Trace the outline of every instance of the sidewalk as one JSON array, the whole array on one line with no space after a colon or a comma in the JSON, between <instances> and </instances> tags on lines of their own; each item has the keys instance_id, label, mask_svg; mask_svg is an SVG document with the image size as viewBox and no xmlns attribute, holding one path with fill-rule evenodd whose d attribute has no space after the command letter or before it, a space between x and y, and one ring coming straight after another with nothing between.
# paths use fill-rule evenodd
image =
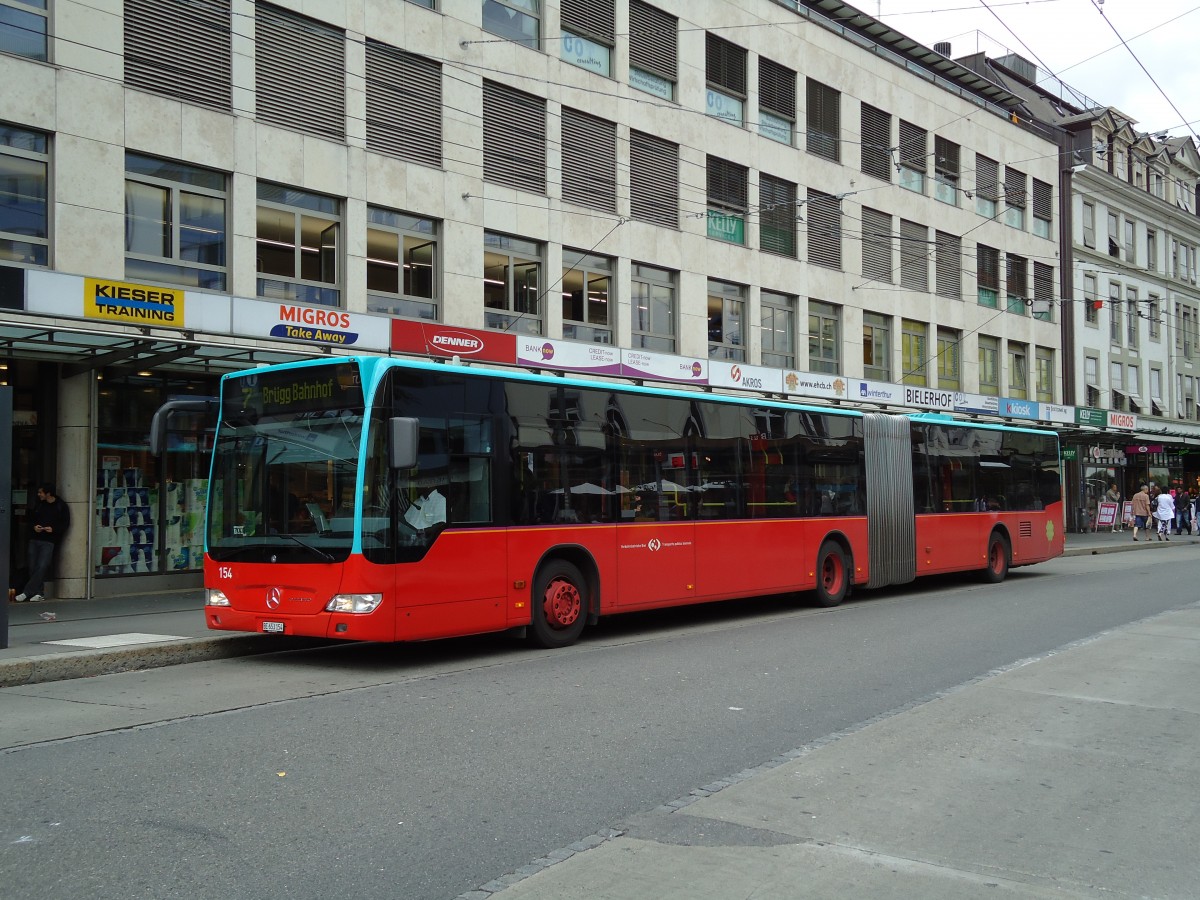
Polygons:
<instances>
[{"instance_id":1,"label":"sidewalk","mask_svg":"<svg viewBox=\"0 0 1200 900\"><path fill-rule=\"evenodd\" d=\"M53 600L37 603L9 603L9 648L0 649L0 687L93 676L131 670L318 645L323 640L208 631L204 619L202 590L163 594L150 594L90 600ZM1173 536L1172 542L1144 541L1134 543L1129 532L1068 533L1066 555L1159 550L1200 543L1200 536Z\"/></svg>"}]
</instances>

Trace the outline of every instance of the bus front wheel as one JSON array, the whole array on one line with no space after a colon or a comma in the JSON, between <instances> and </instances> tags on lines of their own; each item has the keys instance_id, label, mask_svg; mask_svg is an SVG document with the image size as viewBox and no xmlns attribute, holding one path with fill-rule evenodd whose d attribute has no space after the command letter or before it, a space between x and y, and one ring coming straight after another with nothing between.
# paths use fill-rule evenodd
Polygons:
<instances>
[{"instance_id":1,"label":"bus front wheel","mask_svg":"<svg viewBox=\"0 0 1200 900\"><path fill-rule=\"evenodd\" d=\"M841 546L834 541L827 541L821 545L817 558L815 600L818 605L824 607L833 607L839 605L845 598L848 592L850 579L845 552Z\"/></svg>"},{"instance_id":2,"label":"bus front wheel","mask_svg":"<svg viewBox=\"0 0 1200 900\"><path fill-rule=\"evenodd\" d=\"M987 564L982 573L983 580L987 583L999 583L1005 579L1011 562L1011 550L1007 538L999 532L993 532L989 538L987 552Z\"/></svg>"},{"instance_id":3,"label":"bus front wheel","mask_svg":"<svg viewBox=\"0 0 1200 900\"><path fill-rule=\"evenodd\" d=\"M557 560L544 565L539 572L532 597L531 640L535 645L550 649L562 648L575 642L583 631L588 609L586 583L578 569L568 562Z\"/></svg>"}]
</instances>

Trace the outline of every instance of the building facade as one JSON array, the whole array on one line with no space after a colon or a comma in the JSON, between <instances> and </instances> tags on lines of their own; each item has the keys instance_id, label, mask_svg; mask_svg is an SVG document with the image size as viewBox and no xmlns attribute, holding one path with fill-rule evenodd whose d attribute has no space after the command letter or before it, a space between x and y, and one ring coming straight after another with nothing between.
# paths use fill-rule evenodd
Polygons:
<instances>
[{"instance_id":1,"label":"building facade","mask_svg":"<svg viewBox=\"0 0 1200 900\"><path fill-rule=\"evenodd\" d=\"M57 481L76 522L59 561L56 594L84 598L197 583L210 422L177 419L162 458L148 455L149 416L166 399L213 394L222 371L318 354L412 352L411 327L453 327L469 341L500 335L643 355L655 365L682 363L714 390L756 372L794 396L1074 425L1075 409L1065 404L1059 245L1062 130L1017 114L1020 96L842 3L518 0L332 0L328 2L0 0L0 75L10 87L0 105L0 304L0 349L16 401L15 509L42 479Z\"/></svg>"}]
</instances>

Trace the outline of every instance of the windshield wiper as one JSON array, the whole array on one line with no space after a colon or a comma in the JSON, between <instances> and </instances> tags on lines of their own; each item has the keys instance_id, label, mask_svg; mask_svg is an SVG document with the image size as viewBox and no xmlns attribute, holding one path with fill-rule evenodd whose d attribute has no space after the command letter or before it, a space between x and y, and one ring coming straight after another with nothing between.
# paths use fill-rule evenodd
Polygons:
<instances>
[{"instance_id":1,"label":"windshield wiper","mask_svg":"<svg viewBox=\"0 0 1200 900\"><path fill-rule=\"evenodd\" d=\"M311 552L327 562L336 562L335 557L319 548L304 541L295 535L288 532L282 532L272 536L288 538Z\"/></svg>"}]
</instances>

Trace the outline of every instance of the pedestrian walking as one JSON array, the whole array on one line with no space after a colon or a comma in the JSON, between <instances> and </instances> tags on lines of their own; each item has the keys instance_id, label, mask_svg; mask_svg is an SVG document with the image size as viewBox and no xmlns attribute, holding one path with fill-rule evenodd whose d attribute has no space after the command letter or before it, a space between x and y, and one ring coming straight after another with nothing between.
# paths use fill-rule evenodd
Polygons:
<instances>
[{"instance_id":1,"label":"pedestrian walking","mask_svg":"<svg viewBox=\"0 0 1200 900\"><path fill-rule=\"evenodd\" d=\"M13 599L17 602L38 602L44 600L45 580L50 574L55 551L70 525L70 514L66 502L56 496L55 487L52 483L47 482L39 486L37 493L38 501L31 512L30 521L32 528L27 551L30 575L24 587Z\"/></svg>"},{"instance_id":2,"label":"pedestrian walking","mask_svg":"<svg viewBox=\"0 0 1200 900\"><path fill-rule=\"evenodd\" d=\"M1153 516L1157 523L1157 529L1158 539L1169 541L1170 530L1175 520L1175 510L1174 499L1168 491L1161 491L1157 497L1157 503L1154 507Z\"/></svg>"},{"instance_id":3,"label":"pedestrian walking","mask_svg":"<svg viewBox=\"0 0 1200 900\"><path fill-rule=\"evenodd\" d=\"M1133 497L1131 501L1133 520L1133 541L1139 541L1138 534L1139 530L1147 528L1151 512L1150 499L1147 484L1142 484L1138 492Z\"/></svg>"},{"instance_id":4,"label":"pedestrian walking","mask_svg":"<svg viewBox=\"0 0 1200 900\"><path fill-rule=\"evenodd\" d=\"M1175 534L1191 533L1191 500L1187 489L1183 488L1174 497L1176 513Z\"/></svg>"}]
</instances>

